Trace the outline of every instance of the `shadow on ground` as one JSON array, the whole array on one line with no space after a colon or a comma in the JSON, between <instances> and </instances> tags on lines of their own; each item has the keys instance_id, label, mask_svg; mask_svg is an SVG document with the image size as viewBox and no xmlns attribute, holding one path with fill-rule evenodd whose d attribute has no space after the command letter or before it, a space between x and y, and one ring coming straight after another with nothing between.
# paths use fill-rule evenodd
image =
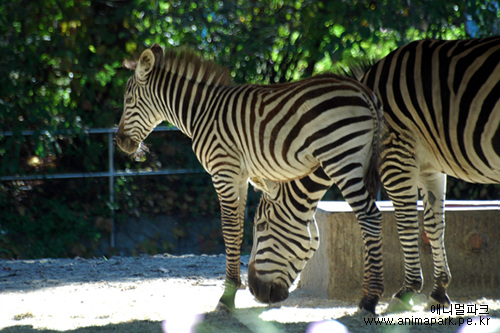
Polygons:
<instances>
[{"instance_id":1,"label":"shadow on ground","mask_svg":"<svg viewBox=\"0 0 500 333\"><path fill-rule=\"evenodd\" d=\"M47 288L71 284L92 283L105 281L110 282L134 282L162 278L185 278L191 276L207 279L216 279L225 277L225 255L205 255L197 256L193 255L173 256L166 254L153 256L145 255L138 257L121 257L86 259L48 259L26 260L0 260L0 292L32 291Z\"/></svg>"},{"instance_id":2,"label":"shadow on ground","mask_svg":"<svg viewBox=\"0 0 500 333\"><path fill-rule=\"evenodd\" d=\"M254 332L263 333L301 333L305 332L307 327L310 323L305 322L293 323L283 323L264 321L258 317L266 308L252 308L247 309L236 310L233 314L223 311L216 311L204 314L200 321L194 325L194 332L199 333L250 333ZM72 330L60 331L62 330L37 329L32 326L14 326L2 329L0 333L59 333L63 332L70 333L101 333L114 332L127 333L154 332L163 333L162 322L152 321L131 321L126 323L110 324L103 326L98 326L84 327ZM167 333L174 333L178 331L185 331L180 329L167 329Z\"/></svg>"},{"instance_id":3,"label":"shadow on ground","mask_svg":"<svg viewBox=\"0 0 500 333\"><path fill-rule=\"evenodd\" d=\"M162 331L160 322L146 321L133 321L128 323L111 324L104 326L96 326L79 328L74 330L61 331L59 330L37 329L33 328L33 326L16 326L5 328L0 331L2 333L59 333L63 332L72 333L89 333L126 332L150 332L154 333L157 332L161 333Z\"/></svg>"},{"instance_id":4,"label":"shadow on ground","mask_svg":"<svg viewBox=\"0 0 500 333\"><path fill-rule=\"evenodd\" d=\"M453 324L435 325L397 324L398 318L394 318L394 323L389 324L383 323L376 325L367 323L365 318L355 315L346 315L331 321L326 321L327 327L317 327L320 323L301 322L289 323L283 323L262 320L259 316L268 309L264 307L239 309L232 313L225 311L214 311L203 315L197 323L193 323L194 329L190 332L201 333L286 333L325 332L325 328L329 331L344 332L360 333L373 332L389 333L410 332L426 332L430 330L447 333L458 332L470 332L465 328L482 329L487 329L492 332L500 333L500 327L498 323L482 327L477 317L464 317L465 322L470 318L471 324L458 325L458 318L454 318ZM187 332L185 324L181 327L169 326L165 322L153 321L131 321L129 322L99 326L84 327L72 330L63 331L59 330L36 329L31 326L14 326L2 329L0 333L105 333L109 332L132 333L152 332L165 333ZM490 317L499 318L500 311L492 311ZM408 316L408 312L406 317L415 320L414 316Z\"/></svg>"}]
</instances>

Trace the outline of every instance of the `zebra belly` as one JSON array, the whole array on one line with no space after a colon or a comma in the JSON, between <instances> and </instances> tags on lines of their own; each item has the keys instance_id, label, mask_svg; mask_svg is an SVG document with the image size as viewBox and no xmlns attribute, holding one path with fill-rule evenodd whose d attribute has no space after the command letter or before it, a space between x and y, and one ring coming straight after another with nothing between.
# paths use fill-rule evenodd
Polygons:
<instances>
[{"instance_id":1,"label":"zebra belly","mask_svg":"<svg viewBox=\"0 0 500 333\"><path fill-rule=\"evenodd\" d=\"M470 154L466 157L457 154L453 155L449 150L441 150L449 156L444 156L435 149L432 149L427 145L421 143L418 147L415 155L420 173L432 173L439 172L458 179L473 183L491 184L496 183L500 183L500 166L496 165L486 165L474 154Z\"/></svg>"},{"instance_id":2,"label":"zebra belly","mask_svg":"<svg viewBox=\"0 0 500 333\"><path fill-rule=\"evenodd\" d=\"M414 121L419 118L415 109L408 108L415 117L413 119L400 117L393 110L385 112L389 131L393 137L410 151L414 149L416 163L421 173L429 173L440 172L465 181L473 183L492 184L500 182L500 107L489 112L488 122L481 131L477 131L474 120L461 127L457 125L445 127L440 121L436 127L430 125L426 127ZM476 109L469 112L470 119L477 118ZM405 125L400 127L396 119ZM458 123L458 121L453 117L451 122ZM449 139L445 139L448 133Z\"/></svg>"},{"instance_id":3,"label":"zebra belly","mask_svg":"<svg viewBox=\"0 0 500 333\"><path fill-rule=\"evenodd\" d=\"M256 177L274 181L288 181L301 178L309 174L318 167L319 163L312 155L304 153L299 155L298 158L294 159L292 163L286 163L281 160L277 161L268 158L262 159L250 159L246 158L244 163L248 177Z\"/></svg>"}]
</instances>

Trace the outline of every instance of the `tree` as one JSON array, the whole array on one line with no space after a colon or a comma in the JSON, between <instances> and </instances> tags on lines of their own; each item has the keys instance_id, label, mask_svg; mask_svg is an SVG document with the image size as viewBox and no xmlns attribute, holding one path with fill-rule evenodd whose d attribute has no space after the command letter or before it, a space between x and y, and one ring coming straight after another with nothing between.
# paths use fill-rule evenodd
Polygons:
<instances>
[{"instance_id":1,"label":"tree","mask_svg":"<svg viewBox=\"0 0 500 333\"><path fill-rule=\"evenodd\" d=\"M85 128L114 126L120 118L124 85L131 73L122 67L123 60L137 58L144 49L156 43L166 47L186 46L230 69L235 82L271 83L295 80L337 68L368 58L380 58L398 46L419 38L458 38L486 36L500 32L499 2L490 0L468 0L464 1L430 0L415 2L396 0L345 0L327 1L303 0L167 1L78 0L68 1L47 0L41 1L13 0L0 2L0 176L39 172L93 171L106 169L105 160L107 145L104 139L95 141L85 134ZM81 203L83 192L99 197L98 185L66 189L58 182L57 195L43 207L31 207L33 202L43 205L49 191L28 190L56 184L42 182L21 188L14 183L1 182L0 187L0 208L3 216L14 216L18 220L0 220L0 248L8 222L12 229L22 221L37 220L53 210L58 201L61 206L55 212L67 212L67 207L86 212L88 216L69 214L67 224L77 224L105 210L100 201L94 211ZM139 203L128 196L124 210L134 211ZM121 162L131 169L135 165L124 157ZM21 131L35 131L35 136L23 136ZM470 192L468 187L459 193L483 193L475 189ZM68 190L72 195L61 195L63 190ZM56 214L60 219L66 214Z\"/></svg>"}]
</instances>

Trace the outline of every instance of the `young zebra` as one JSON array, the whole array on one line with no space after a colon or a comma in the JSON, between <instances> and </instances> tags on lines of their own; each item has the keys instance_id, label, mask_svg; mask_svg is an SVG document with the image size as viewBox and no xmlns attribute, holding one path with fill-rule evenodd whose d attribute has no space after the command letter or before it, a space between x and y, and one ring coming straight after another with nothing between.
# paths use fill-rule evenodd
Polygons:
<instances>
[{"instance_id":1,"label":"young zebra","mask_svg":"<svg viewBox=\"0 0 500 333\"><path fill-rule=\"evenodd\" d=\"M303 178L285 182L264 181L253 186L263 191L254 220L253 246L249 263L248 276L250 290L257 299L266 299L269 303L287 298L289 287L300 273L319 246L319 238L317 226L314 216L317 205L325 193L333 185L333 180L325 174L322 168L318 167L314 172Z\"/></svg>"},{"instance_id":2,"label":"young zebra","mask_svg":"<svg viewBox=\"0 0 500 333\"><path fill-rule=\"evenodd\" d=\"M118 146L127 153L134 153L140 150L143 141L156 125L164 121L170 122L192 139L192 147L200 162L212 178L221 206L222 231L226 250L226 287L219 304L232 310L236 291L240 284L240 250L243 234L243 221L249 179L260 185L266 181L283 182L305 177L320 166L341 190L345 198L357 212L366 245L366 263L361 308L373 312L382 291L381 216L370 193L374 192L378 181L376 164L380 131L380 106L373 94L358 81L333 75L323 75L292 83L276 85L231 85L229 72L186 51L169 51L165 54L160 46L155 45L142 53L135 70L126 87L124 109L116 139ZM277 301L286 295L274 287L268 295L256 294L261 301Z\"/></svg>"},{"instance_id":3,"label":"young zebra","mask_svg":"<svg viewBox=\"0 0 500 333\"><path fill-rule=\"evenodd\" d=\"M387 129L383 134L380 171L383 184L394 205L405 262L405 279L403 287L396 293L390 308L396 310L401 306L405 309L410 308L410 298L421 289L423 284L418 245L417 194L419 188L424 204L424 228L432 247L435 284L430 295L430 304L437 303L446 305L450 303L446 291L451 279L444 246L444 210L446 175L476 183L500 183L500 36L484 39L451 41L431 40L416 41L395 50L368 70L362 81L376 93L382 101Z\"/></svg>"}]
</instances>

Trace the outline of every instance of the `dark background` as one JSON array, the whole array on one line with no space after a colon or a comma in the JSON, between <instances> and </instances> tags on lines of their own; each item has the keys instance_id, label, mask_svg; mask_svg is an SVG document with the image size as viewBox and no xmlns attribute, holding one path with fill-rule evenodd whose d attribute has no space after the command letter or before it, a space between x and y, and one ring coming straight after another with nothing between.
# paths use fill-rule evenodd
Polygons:
<instances>
[{"instance_id":1,"label":"dark background","mask_svg":"<svg viewBox=\"0 0 500 333\"><path fill-rule=\"evenodd\" d=\"M367 59L381 58L396 47L415 39L430 38L454 39L495 35L500 31L499 2L483 0L451 1L435 0L417 1L318 1L314 0L274 1L124 1L120 0L66 1L10 1L0 3L0 177L108 171L108 134L87 134L86 129L115 127L121 115L124 86L131 72L121 67L124 59L136 59L144 49L156 42L166 48L186 46L230 69L235 82L273 83L295 80L323 72L345 68L350 64ZM220 232L218 202L208 174L203 172L168 176L120 177L115 179L113 205L109 199L108 178L49 180L10 180L0 182L0 256L8 258L63 257L109 255L122 252L109 247L112 211L116 230L136 222L148 224L166 223L167 236L157 231L129 246L132 254L166 252L175 253L188 252L219 253L223 248ZM118 151L114 153L115 170L192 169L202 171L190 147L189 140L180 133L171 131L152 134L146 141L151 151L144 162L138 163ZM499 185L474 185L448 178L448 199L476 200L499 199ZM259 196L250 190L247 219L251 221ZM244 251L250 251L251 225L247 223ZM325 200L342 200L337 189L331 189ZM34 135L23 135L23 131L34 131ZM195 245L183 246L188 240Z\"/></svg>"}]
</instances>

